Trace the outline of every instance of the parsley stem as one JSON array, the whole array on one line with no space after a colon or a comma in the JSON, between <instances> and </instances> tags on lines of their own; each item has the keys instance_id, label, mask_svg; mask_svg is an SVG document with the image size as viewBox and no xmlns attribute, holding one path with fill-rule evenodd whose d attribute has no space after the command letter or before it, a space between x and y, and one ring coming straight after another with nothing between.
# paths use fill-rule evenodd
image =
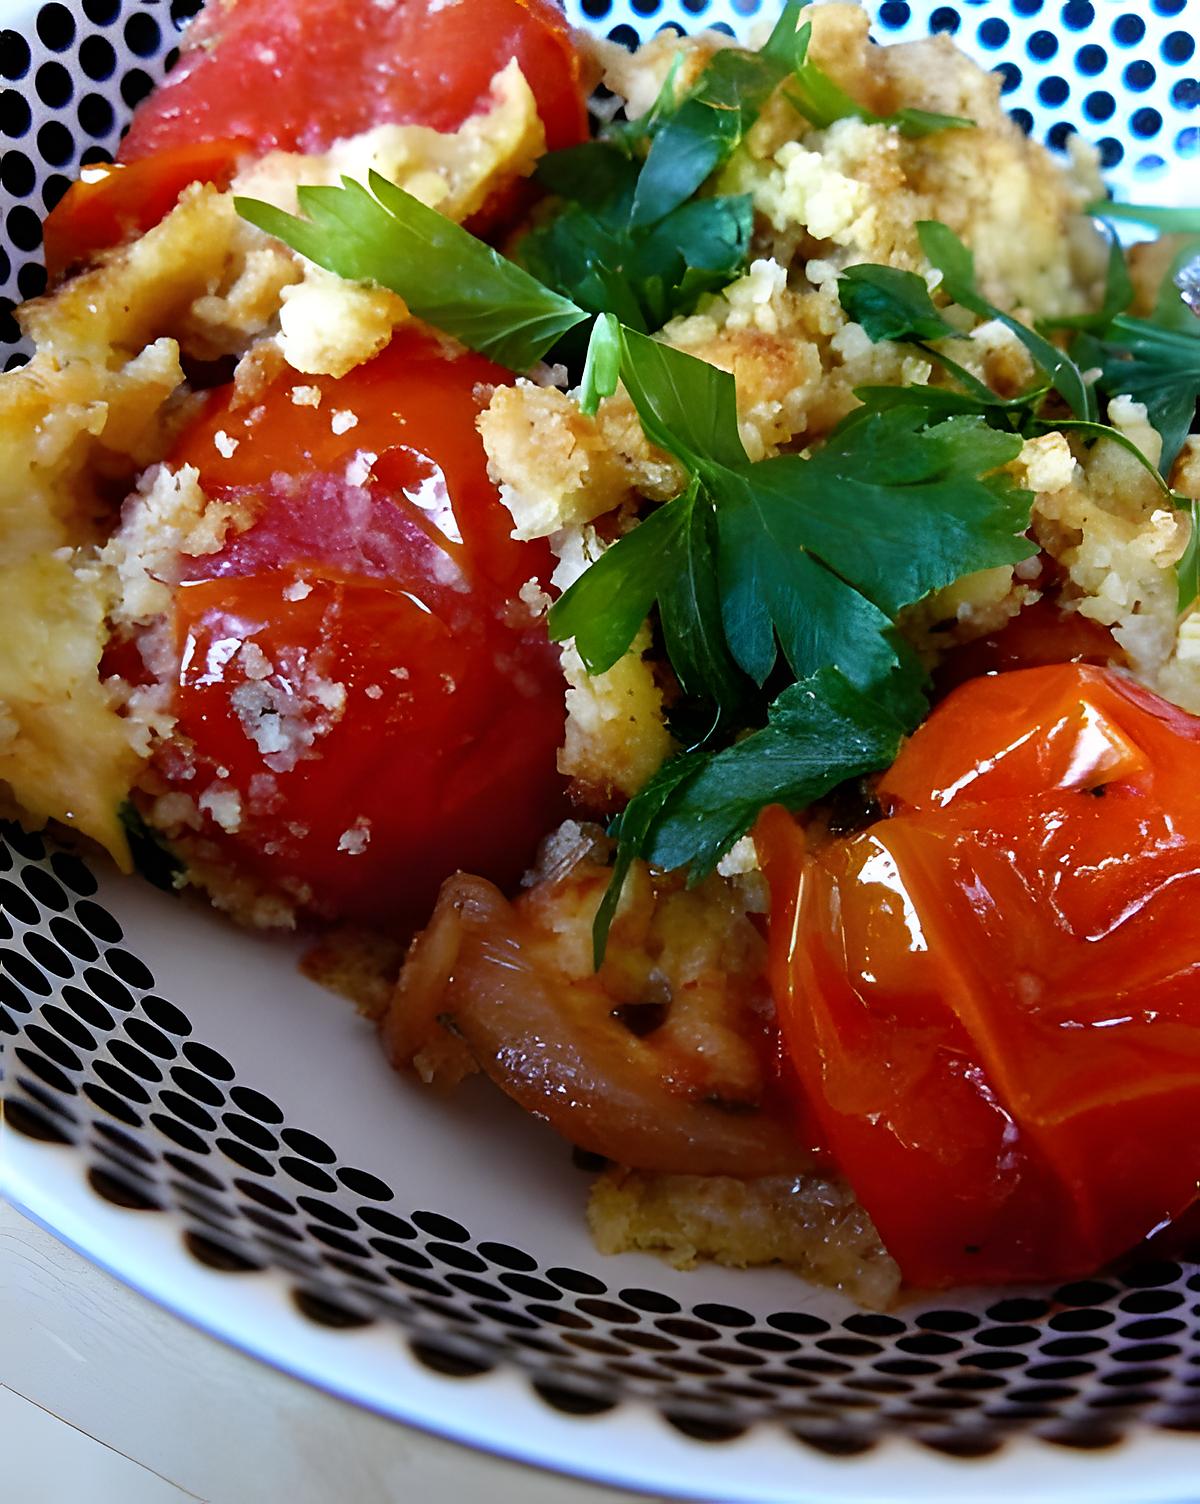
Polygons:
<instances>
[{"instance_id":1,"label":"parsley stem","mask_svg":"<svg viewBox=\"0 0 1200 1504\"><path fill-rule=\"evenodd\" d=\"M956 379L965 390L982 401L991 404L997 401L996 393L964 367L925 341L913 339L912 345L942 367L945 371Z\"/></svg>"}]
</instances>

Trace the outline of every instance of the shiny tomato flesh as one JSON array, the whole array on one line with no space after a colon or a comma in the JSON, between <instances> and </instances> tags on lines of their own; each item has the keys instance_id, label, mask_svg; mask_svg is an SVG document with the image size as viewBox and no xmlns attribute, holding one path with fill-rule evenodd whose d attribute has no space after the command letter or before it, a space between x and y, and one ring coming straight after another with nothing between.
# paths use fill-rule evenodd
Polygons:
<instances>
[{"instance_id":1,"label":"shiny tomato flesh","mask_svg":"<svg viewBox=\"0 0 1200 1504\"><path fill-rule=\"evenodd\" d=\"M1200 1108L1200 963L1193 922L1200 899L1200 721L1106 669L1065 664L977 679L953 692L909 742L878 790L889 817L850 839L808 851L801 828L779 808L767 812L756 834L772 892L770 968L783 1036L834 1154L910 1283L924 1286L1076 1276L1093 1270L1183 1213L1197 1198L1200 1158L1184 1127Z\"/></svg>"},{"instance_id":2,"label":"shiny tomato flesh","mask_svg":"<svg viewBox=\"0 0 1200 1504\"><path fill-rule=\"evenodd\" d=\"M486 105L492 77L516 57L535 97L551 149L584 140L587 130L580 61L560 9L549 0L335 0L211 0L184 37L180 61L160 87L138 109L118 154L127 163L199 140L246 138L258 154L274 149L321 153L335 141L384 123L418 123L449 132Z\"/></svg>"},{"instance_id":3,"label":"shiny tomato flesh","mask_svg":"<svg viewBox=\"0 0 1200 1504\"><path fill-rule=\"evenodd\" d=\"M145 161L128 164L100 164L83 168L80 176L47 217L42 228L47 273L54 280L103 251L153 227L174 207L183 189L193 182L210 182L221 188L227 187L247 146L239 140L216 140L178 146Z\"/></svg>"},{"instance_id":4,"label":"shiny tomato flesh","mask_svg":"<svg viewBox=\"0 0 1200 1504\"><path fill-rule=\"evenodd\" d=\"M549 572L547 547L513 541L510 520L491 483L474 422L492 384L511 378L477 355L450 355L431 334L402 328L382 355L339 380L284 375L250 405L236 407L225 388L213 394L170 458L173 465L194 464L209 499L236 507L245 526L214 553L185 559L174 618L179 659L175 739L158 764L168 782L198 800L207 835L236 869L284 890L315 915L379 924L424 920L443 878L460 866L507 883L517 879L540 837L560 818L563 786L555 766L564 724L563 681L543 625L517 596L522 584Z\"/></svg>"}]
</instances>

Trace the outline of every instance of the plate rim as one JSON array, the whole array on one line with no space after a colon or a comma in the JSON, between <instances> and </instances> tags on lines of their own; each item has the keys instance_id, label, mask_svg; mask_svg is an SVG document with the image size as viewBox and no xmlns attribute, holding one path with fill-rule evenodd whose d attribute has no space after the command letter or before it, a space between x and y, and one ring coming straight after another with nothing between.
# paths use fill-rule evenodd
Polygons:
<instances>
[{"instance_id":1,"label":"plate rim","mask_svg":"<svg viewBox=\"0 0 1200 1504\"><path fill-rule=\"evenodd\" d=\"M418 1363L398 1330L379 1322L358 1332L323 1330L303 1321L287 1302L286 1281L278 1271L264 1270L231 1278L185 1258L129 1257L138 1217L149 1245L175 1244L180 1219L171 1211L150 1217L91 1198L85 1212L55 1185L73 1179L73 1148L25 1141L5 1124L0 1107L0 1192L16 1210L129 1288L209 1336L337 1399L477 1451L559 1474L637 1493L715 1504L797 1504L802 1497L837 1499L838 1504L918 1504L933 1495L952 1499L969 1477L973 1504L1022 1498L1023 1504L1058 1504L1087 1479L1091 1504L1179 1504L1196 1480L1196 1439L1135 1423L1113 1445L1093 1450L1061 1446L1037 1435L1010 1435L999 1450L979 1458L953 1458L903 1436L886 1437L858 1457L829 1457L790 1436L778 1422L764 1421L730 1442L698 1442L672 1429L651 1405L630 1396L610 1412L592 1417L560 1414L538 1400L519 1369L501 1366L466 1382L482 1402L463 1407L464 1380L436 1375Z\"/></svg>"}]
</instances>

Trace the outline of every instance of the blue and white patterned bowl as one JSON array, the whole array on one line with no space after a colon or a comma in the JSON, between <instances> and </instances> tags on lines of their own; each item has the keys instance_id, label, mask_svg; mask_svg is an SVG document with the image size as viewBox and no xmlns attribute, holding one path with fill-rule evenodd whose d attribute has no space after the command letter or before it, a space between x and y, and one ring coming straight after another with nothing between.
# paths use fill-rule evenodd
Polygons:
<instances>
[{"instance_id":1,"label":"blue and white patterned bowl","mask_svg":"<svg viewBox=\"0 0 1200 1504\"><path fill-rule=\"evenodd\" d=\"M599 1258L583 1230L584 1179L563 1146L492 1091L441 1101L398 1082L355 1014L296 974L292 947L252 939L195 909L13 829L0 839L0 1024L7 1114L0 1146L0 1191L97 1262L204 1328L316 1384L404 1420L516 1458L660 1493L728 1500L1062 1498L1086 1488L1094 1500L1184 1498L1200 1469L1200 1265L1145 1261L1057 1289L964 1292L874 1315L780 1272L672 1271L645 1257ZM1024 128L1058 148L1075 128L1100 142L1117 195L1173 204L1200 199L1199 0L932 3L891 0L873 7L881 41L943 31L1004 78L1005 95ZM40 220L81 165L113 151L132 108L162 74L193 0L0 0L1 99L0 360L23 360L11 305L41 291ZM748 0L569 0L574 22L631 44L667 26L746 28L759 8Z\"/></svg>"}]
</instances>

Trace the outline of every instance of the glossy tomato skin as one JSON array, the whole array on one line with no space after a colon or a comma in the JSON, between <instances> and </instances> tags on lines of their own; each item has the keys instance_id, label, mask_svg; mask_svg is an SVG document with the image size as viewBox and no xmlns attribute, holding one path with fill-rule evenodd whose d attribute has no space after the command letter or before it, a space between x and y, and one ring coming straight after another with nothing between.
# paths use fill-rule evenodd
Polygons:
<instances>
[{"instance_id":1,"label":"glossy tomato skin","mask_svg":"<svg viewBox=\"0 0 1200 1504\"><path fill-rule=\"evenodd\" d=\"M1179 1134L1200 1107L1200 962L1194 918L1200 899L1200 722L1106 669L1067 664L975 680L953 693L909 742L878 792L891 817L855 837L809 853L799 827L781 810L768 811L758 833L772 891L771 972L783 1035L837 1159L911 1284L925 1286L1074 1276L1089 1272L1178 1216L1196 1199L1200 1157Z\"/></svg>"},{"instance_id":2,"label":"glossy tomato skin","mask_svg":"<svg viewBox=\"0 0 1200 1504\"><path fill-rule=\"evenodd\" d=\"M138 109L118 155L126 163L195 141L235 137L249 140L258 154L274 149L322 152L335 141L383 123L418 123L449 132L486 105L492 77L515 56L535 95L551 149L584 140L587 128L579 58L559 8L550 0L454 0L440 6L425 0L313 0L211 0L186 34L180 61L161 87Z\"/></svg>"},{"instance_id":3,"label":"glossy tomato skin","mask_svg":"<svg viewBox=\"0 0 1200 1504\"><path fill-rule=\"evenodd\" d=\"M550 561L544 545L519 544L491 483L474 421L492 383L509 378L476 355L449 356L432 336L409 327L376 360L340 379L283 376L250 405L234 408L228 391L215 392L171 459L197 465L206 494L250 522L217 552L186 560L176 598L176 643L179 659L175 739L159 766L168 783L199 800L205 836L234 868L286 892L314 915L381 925L422 922L443 878L460 866L507 883L517 879L541 837L562 815L563 784L555 766L564 724L563 681L544 627L517 595L524 582L545 577Z\"/></svg>"},{"instance_id":4,"label":"glossy tomato skin","mask_svg":"<svg viewBox=\"0 0 1200 1504\"><path fill-rule=\"evenodd\" d=\"M43 243L47 273L55 280L105 250L154 227L174 208L183 189L193 182L213 183L222 190L228 186L248 145L239 140L217 140L184 144L142 162L97 164L84 169L43 223Z\"/></svg>"}]
</instances>

